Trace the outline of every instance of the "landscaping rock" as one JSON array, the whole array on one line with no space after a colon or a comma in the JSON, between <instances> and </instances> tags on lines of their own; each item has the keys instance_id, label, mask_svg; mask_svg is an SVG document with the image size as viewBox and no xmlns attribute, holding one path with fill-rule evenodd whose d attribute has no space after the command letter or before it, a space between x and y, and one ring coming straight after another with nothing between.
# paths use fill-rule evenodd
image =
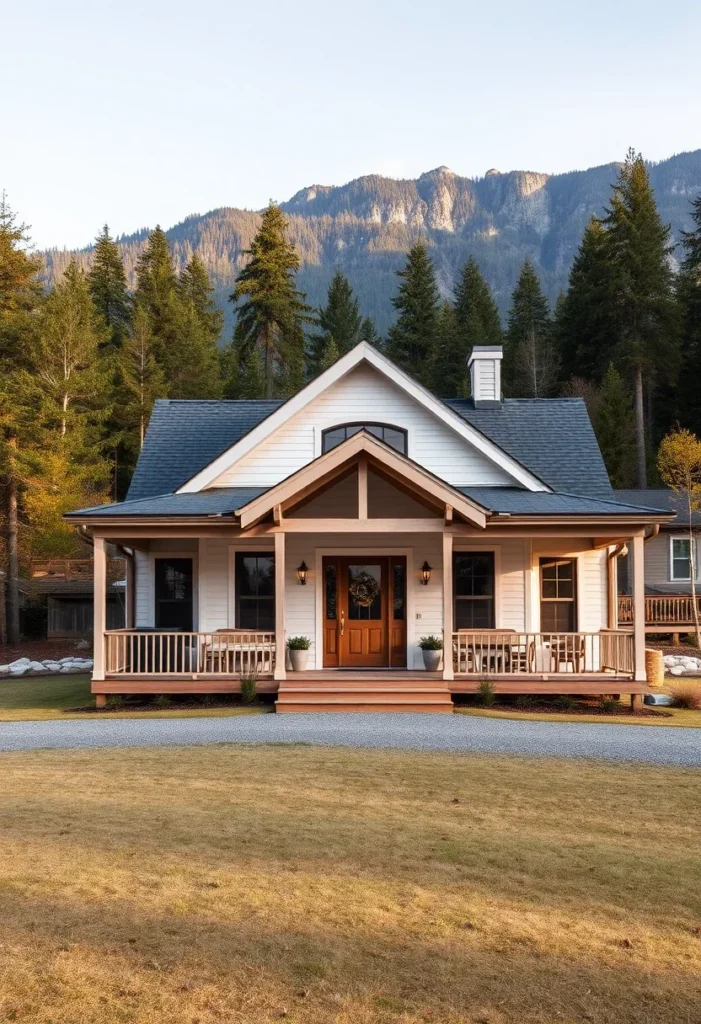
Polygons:
<instances>
[{"instance_id":1,"label":"landscaping rock","mask_svg":"<svg viewBox=\"0 0 701 1024\"><path fill-rule=\"evenodd\" d=\"M9 674L10 670L10 669L9 665L0 665L0 676L5 676Z\"/></svg>"},{"instance_id":2,"label":"landscaping rock","mask_svg":"<svg viewBox=\"0 0 701 1024\"><path fill-rule=\"evenodd\" d=\"M683 675L684 671L683 666L679 665L673 665L669 670L670 674L675 676L679 676Z\"/></svg>"}]
</instances>

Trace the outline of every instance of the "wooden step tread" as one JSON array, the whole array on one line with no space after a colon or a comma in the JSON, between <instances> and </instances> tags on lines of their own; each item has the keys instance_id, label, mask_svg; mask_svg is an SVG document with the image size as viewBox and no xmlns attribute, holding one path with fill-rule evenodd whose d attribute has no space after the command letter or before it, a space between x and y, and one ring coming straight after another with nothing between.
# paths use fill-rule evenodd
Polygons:
<instances>
[{"instance_id":1,"label":"wooden step tread","mask_svg":"<svg viewBox=\"0 0 701 1024\"><path fill-rule=\"evenodd\" d=\"M450 691L445 687L428 687L404 689L400 687L350 686L339 685L335 686L308 686L291 688L284 686L279 687L279 695L330 694L340 693L355 694L405 694L413 696L426 694L433 695L450 695Z\"/></svg>"},{"instance_id":2,"label":"wooden step tread","mask_svg":"<svg viewBox=\"0 0 701 1024\"><path fill-rule=\"evenodd\" d=\"M276 702L276 712L284 714L329 712L344 713L369 712L413 713L452 714L453 708L452 703L419 704L411 703L373 703L359 702L346 704L332 703L310 703L302 702L289 704Z\"/></svg>"}]
</instances>

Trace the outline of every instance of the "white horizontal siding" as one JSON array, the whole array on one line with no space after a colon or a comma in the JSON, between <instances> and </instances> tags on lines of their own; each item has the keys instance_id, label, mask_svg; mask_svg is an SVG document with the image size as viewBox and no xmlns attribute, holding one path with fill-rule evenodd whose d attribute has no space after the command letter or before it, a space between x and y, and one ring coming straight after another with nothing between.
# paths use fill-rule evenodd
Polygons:
<instances>
[{"instance_id":1,"label":"white horizontal siding","mask_svg":"<svg viewBox=\"0 0 701 1024\"><path fill-rule=\"evenodd\" d=\"M212 538L202 538L199 544L199 630L203 632L215 631L227 627L231 624L229 608L230 564L230 545L226 539Z\"/></svg>"},{"instance_id":2,"label":"white horizontal siding","mask_svg":"<svg viewBox=\"0 0 701 1024\"><path fill-rule=\"evenodd\" d=\"M211 486L272 486L313 460L320 452L321 431L329 427L349 422L374 421L392 424L409 430L409 457L441 478L456 486L478 485L493 486L513 484L513 479L475 446L465 440L371 367L362 364L332 386L252 451L219 476Z\"/></svg>"}]
</instances>

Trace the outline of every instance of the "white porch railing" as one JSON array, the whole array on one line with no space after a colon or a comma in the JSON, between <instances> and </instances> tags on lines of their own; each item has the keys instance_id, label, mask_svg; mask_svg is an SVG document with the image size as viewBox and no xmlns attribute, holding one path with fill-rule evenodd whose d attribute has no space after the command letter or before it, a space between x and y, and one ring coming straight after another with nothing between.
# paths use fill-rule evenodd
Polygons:
<instances>
[{"instance_id":1,"label":"white porch railing","mask_svg":"<svg viewBox=\"0 0 701 1024\"><path fill-rule=\"evenodd\" d=\"M213 677L250 675L272 676L275 665L275 633L269 632L230 630L210 633L142 631L135 629L107 631L104 635L105 651L105 674L109 676L130 677L138 676L175 677Z\"/></svg>"},{"instance_id":2,"label":"white porch railing","mask_svg":"<svg viewBox=\"0 0 701 1024\"><path fill-rule=\"evenodd\" d=\"M454 671L456 675L481 676L524 675L543 676L563 673L578 674L612 674L625 677L634 677L634 639L631 631L603 631L596 633L525 633L506 631L460 631L453 633L452 642Z\"/></svg>"}]
</instances>

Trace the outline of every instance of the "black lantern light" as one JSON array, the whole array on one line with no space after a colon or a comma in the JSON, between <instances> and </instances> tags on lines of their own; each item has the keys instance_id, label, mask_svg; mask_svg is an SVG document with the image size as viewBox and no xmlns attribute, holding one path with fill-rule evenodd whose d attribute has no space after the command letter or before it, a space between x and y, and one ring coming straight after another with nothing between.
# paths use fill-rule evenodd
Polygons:
<instances>
[{"instance_id":1,"label":"black lantern light","mask_svg":"<svg viewBox=\"0 0 701 1024\"><path fill-rule=\"evenodd\" d=\"M422 585L428 585L431 577L432 568L426 560L421 567L421 581Z\"/></svg>"},{"instance_id":2,"label":"black lantern light","mask_svg":"<svg viewBox=\"0 0 701 1024\"><path fill-rule=\"evenodd\" d=\"M297 575L298 581L300 585L306 585L307 580L308 568L303 560L297 569Z\"/></svg>"}]
</instances>

